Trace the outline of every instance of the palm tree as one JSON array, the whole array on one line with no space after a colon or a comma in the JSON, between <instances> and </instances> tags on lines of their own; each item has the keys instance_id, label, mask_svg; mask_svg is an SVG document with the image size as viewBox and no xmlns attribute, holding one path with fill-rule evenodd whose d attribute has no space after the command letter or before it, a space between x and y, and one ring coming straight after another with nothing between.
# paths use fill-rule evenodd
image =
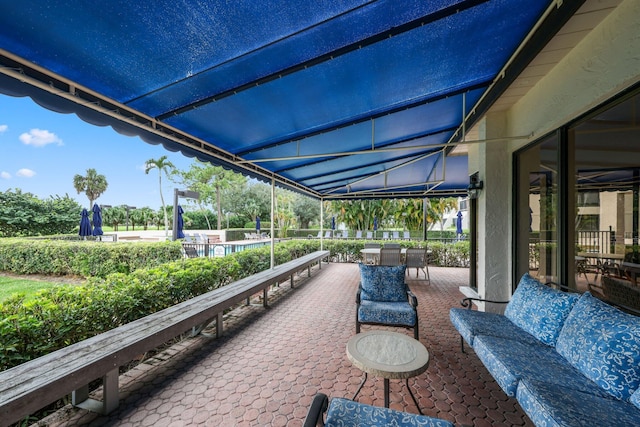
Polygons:
<instances>
[{"instance_id":1,"label":"palm tree","mask_svg":"<svg viewBox=\"0 0 640 427\"><path fill-rule=\"evenodd\" d=\"M88 175L83 176L76 174L73 179L73 185L79 195L83 191L89 199L89 209L91 209L95 200L107 189L108 185L105 175L99 175L95 169L91 168L86 171Z\"/></svg>"},{"instance_id":2,"label":"palm tree","mask_svg":"<svg viewBox=\"0 0 640 427\"><path fill-rule=\"evenodd\" d=\"M145 167L145 174L148 174L151 169L157 168L159 172L159 186L161 202L164 215L165 233L165 237L168 237L168 220L167 211L163 196L162 189L162 175L163 171L169 178L169 174L174 170L175 170L175 166L171 162L167 160L167 156L163 156L158 159L150 159L146 162Z\"/></svg>"}]
</instances>

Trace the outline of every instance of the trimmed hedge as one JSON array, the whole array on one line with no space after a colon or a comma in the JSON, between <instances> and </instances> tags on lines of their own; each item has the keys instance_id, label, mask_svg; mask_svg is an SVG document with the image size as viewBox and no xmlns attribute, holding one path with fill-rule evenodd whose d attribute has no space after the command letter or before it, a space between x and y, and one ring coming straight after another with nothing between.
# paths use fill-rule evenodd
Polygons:
<instances>
[{"instance_id":1,"label":"trimmed hedge","mask_svg":"<svg viewBox=\"0 0 640 427\"><path fill-rule=\"evenodd\" d=\"M0 270L20 274L67 275L81 276L86 278L95 277L104 277L113 273L129 273L140 268L156 266L167 262L182 259L181 245L177 242L137 243L103 243L91 241L34 240L28 239L10 238L12 239L0 239Z\"/></svg>"}]
</instances>

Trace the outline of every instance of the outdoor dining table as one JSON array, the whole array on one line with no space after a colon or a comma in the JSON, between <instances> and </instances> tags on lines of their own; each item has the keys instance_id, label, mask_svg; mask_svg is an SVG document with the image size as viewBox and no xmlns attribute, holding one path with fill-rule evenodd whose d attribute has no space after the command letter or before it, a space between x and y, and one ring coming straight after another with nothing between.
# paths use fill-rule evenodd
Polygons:
<instances>
[{"instance_id":1,"label":"outdoor dining table","mask_svg":"<svg viewBox=\"0 0 640 427\"><path fill-rule=\"evenodd\" d=\"M372 255L376 261L374 262L377 264L379 259L381 248L365 248L360 250L360 253L364 255L366 259L367 255ZM401 252L401 256L402 260L406 256L407 248L400 248Z\"/></svg>"}]
</instances>

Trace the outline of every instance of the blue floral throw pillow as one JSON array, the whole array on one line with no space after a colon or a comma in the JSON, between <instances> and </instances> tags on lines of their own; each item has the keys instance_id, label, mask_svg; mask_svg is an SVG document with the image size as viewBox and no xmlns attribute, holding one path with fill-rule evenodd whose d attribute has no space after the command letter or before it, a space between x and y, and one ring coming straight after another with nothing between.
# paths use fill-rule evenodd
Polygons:
<instances>
[{"instance_id":1,"label":"blue floral throw pillow","mask_svg":"<svg viewBox=\"0 0 640 427\"><path fill-rule=\"evenodd\" d=\"M566 319L574 305L579 298L579 294L563 292L542 284L528 274L524 274L521 279L505 311L505 316L513 323L547 345L555 345L558 337Z\"/></svg>"},{"instance_id":2,"label":"blue floral throw pillow","mask_svg":"<svg viewBox=\"0 0 640 427\"><path fill-rule=\"evenodd\" d=\"M392 266L380 266L360 264L361 280L361 286L362 288L361 299L366 300L388 302L396 302L407 301L407 297L405 281L405 273L406 265Z\"/></svg>"},{"instance_id":3,"label":"blue floral throw pillow","mask_svg":"<svg viewBox=\"0 0 640 427\"><path fill-rule=\"evenodd\" d=\"M640 386L640 318L623 312L599 300L586 291L577 303L565 323L557 342L556 350L576 368L587 377L598 384L604 391L621 400L628 400Z\"/></svg>"}]
</instances>

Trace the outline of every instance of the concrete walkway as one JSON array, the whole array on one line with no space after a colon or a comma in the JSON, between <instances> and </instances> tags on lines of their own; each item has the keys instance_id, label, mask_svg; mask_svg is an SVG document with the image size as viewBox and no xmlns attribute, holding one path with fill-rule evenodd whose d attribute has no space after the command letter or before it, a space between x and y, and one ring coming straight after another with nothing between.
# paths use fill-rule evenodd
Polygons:
<instances>
[{"instance_id":1,"label":"concrete walkway","mask_svg":"<svg viewBox=\"0 0 640 427\"><path fill-rule=\"evenodd\" d=\"M287 282L272 294L268 310L259 305L243 306L229 313L225 336L220 339L200 337L186 339L121 376L121 406L109 416L101 416L68 407L47 420L49 426L84 425L105 426L301 426L314 395L319 391L331 396L351 398L360 383L362 373L350 363L346 356L346 342L355 332L355 295L359 279L358 264L332 263L313 273L311 279L302 274L293 291ZM431 362L426 372L410 382L424 414L453 421L458 426L533 426L514 400L504 394L472 351L460 353L459 336L449 321L448 310L463 298L457 287L468 283L468 269L430 267L432 283L416 279L414 269L409 284L419 300L420 339L430 352ZM390 408L416 413L416 409L402 381L391 380ZM370 377L357 398L361 402L383 407L383 380ZM394 329L411 336L412 330ZM363 326L364 332L374 326Z\"/></svg>"}]
</instances>

